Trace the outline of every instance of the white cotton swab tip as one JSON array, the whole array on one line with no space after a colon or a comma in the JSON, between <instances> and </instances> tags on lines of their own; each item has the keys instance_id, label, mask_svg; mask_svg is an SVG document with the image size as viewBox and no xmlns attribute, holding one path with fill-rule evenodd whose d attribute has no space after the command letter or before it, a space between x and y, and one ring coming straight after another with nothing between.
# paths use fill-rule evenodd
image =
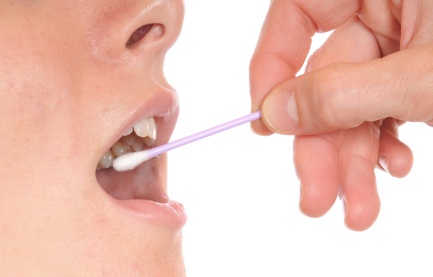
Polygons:
<instances>
[{"instance_id":1,"label":"white cotton swab tip","mask_svg":"<svg viewBox=\"0 0 433 277\"><path fill-rule=\"evenodd\" d=\"M113 166L115 170L120 172L132 170L142 163L155 156L150 155L148 154L149 150L145 151L144 151L126 154L117 158L113 161Z\"/></svg>"}]
</instances>

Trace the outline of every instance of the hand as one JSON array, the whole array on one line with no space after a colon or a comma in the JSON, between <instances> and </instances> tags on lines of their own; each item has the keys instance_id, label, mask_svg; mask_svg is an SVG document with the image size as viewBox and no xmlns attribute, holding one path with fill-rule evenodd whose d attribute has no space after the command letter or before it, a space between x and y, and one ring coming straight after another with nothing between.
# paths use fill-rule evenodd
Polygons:
<instances>
[{"instance_id":1,"label":"hand","mask_svg":"<svg viewBox=\"0 0 433 277\"><path fill-rule=\"evenodd\" d=\"M265 136L274 132L296 136L294 148L294 160L301 186L300 210L306 215L316 217L326 214L339 194L345 204L345 225L352 230L365 230L373 224L380 210L380 202L375 183L374 168L377 162L393 176L402 177L409 173L413 160L412 151L398 139L398 126L405 121L417 121L433 124L433 49L431 27L433 22L428 15L433 9L432 1L406 1L402 4L385 1L307 1L273 0L256 51L251 62L251 85L252 111L262 109L264 120L253 123L253 131ZM317 51L309 63L308 73L295 79L295 74L301 67L307 55L311 42L311 36L318 31L328 31L337 28L322 48Z\"/></svg>"}]
</instances>

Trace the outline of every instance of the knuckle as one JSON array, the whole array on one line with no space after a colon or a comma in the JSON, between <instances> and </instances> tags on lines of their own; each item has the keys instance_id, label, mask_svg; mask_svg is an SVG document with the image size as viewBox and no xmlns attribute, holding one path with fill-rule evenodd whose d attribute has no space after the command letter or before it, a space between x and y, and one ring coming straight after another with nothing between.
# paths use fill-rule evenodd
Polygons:
<instances>
[{"instance_id":1,"label":"knuckle","mask_svg":"<svg viewBox=\"0 0 433 277\"><path fill-rule=\"evenodd\" d=\"M321 125L330 126L340 128L347 127L347 122L353 120L349 118L348 119L346 111L348 102L343 83L344 67L339 63L334 63L320 70L314 85L317 90L314 94L317 102L316 109L317 118Z\"/></svg>"}]
</instances>

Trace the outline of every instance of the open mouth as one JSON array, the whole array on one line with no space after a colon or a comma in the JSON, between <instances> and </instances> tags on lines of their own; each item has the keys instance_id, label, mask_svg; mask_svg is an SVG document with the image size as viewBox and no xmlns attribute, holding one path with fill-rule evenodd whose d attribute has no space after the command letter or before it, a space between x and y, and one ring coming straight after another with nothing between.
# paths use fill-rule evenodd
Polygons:
<instances>
[{"instance_id":1,"label":"open mouth","mask_svg":"<svg viewBox=\"0 0 433 277\"><path fill-rule=\"evenodd\" d=\"M130 216L141 221L178 229L183 227L186 222L187 218L183 205L176 201L169 199L167 191L167 155L163 154L147 161L131 171L118 172L111 166L115 158L130 152L146 150L168 143L176 123L179 111L177 94L173 90L160 86L149 89L146 97L132 105L125 112L127 114L109 140L98 152L93 163L96 180L104 191L108 205L124 216Z\"/></svg>"},{"instance_id":2,"label":"open mouth","mask_svg":"<svg viewBox=\"0 0 433 277\"><path fill-rule=\"evenodd\" d=\"M163 178L158 158L147 161L132 171L122 172L118 172L112 167L112 163L115 158L128 153L141 151L151 148L157 142L157 124L158 118L151 116L140 121L129 128L122 138L117 141L104 155L100 160L96 169L96 177L98 182L108 195L119 200L144 199L160 203L167 203L168 201L166 190L160 183L159 178Z\"/></svg>"}]
</instances>

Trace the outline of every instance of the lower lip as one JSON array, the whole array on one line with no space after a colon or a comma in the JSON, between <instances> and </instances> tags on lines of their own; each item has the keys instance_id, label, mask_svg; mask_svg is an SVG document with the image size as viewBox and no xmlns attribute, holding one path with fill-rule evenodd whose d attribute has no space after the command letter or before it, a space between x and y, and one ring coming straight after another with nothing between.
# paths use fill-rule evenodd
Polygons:
<instances>
[{"instance_id":1,"label":"lower lip","mask_svg":"<svg viewBox=\"0 0 433 277\"><path fill-rule=\"evenodd\" d=\"M177 229L181 229L185 225L187 220L187 216L184 208L182 204L174 200L170 200L166 203L159 203L149 200L142 199L126 200L119 200L112 198L112 200L116 206L122 208L127 212L140 219L156 225L162 225L173 228Z\"/></svg>"}]
</instances>

